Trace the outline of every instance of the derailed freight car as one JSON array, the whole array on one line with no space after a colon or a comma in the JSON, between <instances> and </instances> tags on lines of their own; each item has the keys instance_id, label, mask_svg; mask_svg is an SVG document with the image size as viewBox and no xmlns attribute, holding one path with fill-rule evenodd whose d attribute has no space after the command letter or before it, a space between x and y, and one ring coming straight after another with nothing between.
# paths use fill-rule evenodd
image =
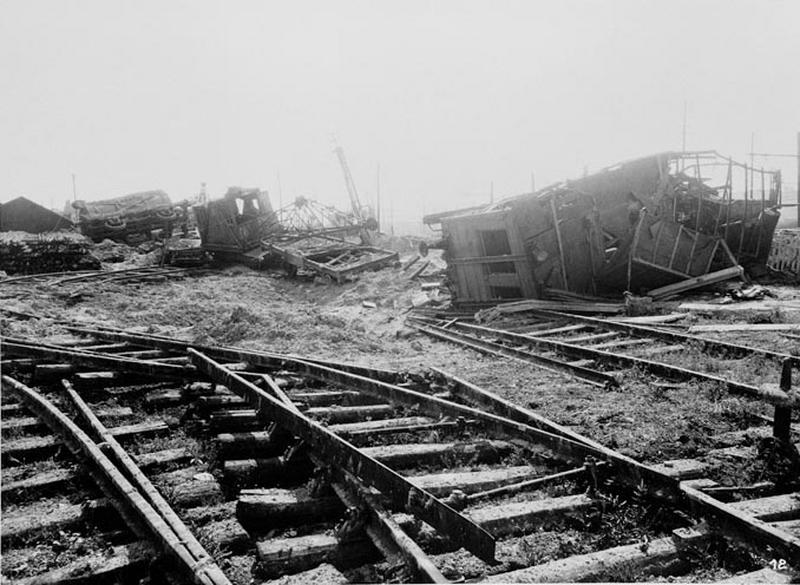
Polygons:
<instances>
[{"instance_id":1,"label":"derailed freight car","mask_svg":"<svg viewBox=\"0 0 800 585\"><path fill-rule=\"evenodd\" d=\"M552 297L561 294L593 295L654 292L677 283L705 284L743 274L745 270L753 274L764 271L781 203L781 173L752 168L711 151L684 153L663 153L623 163L579 179L555 184L537 192L512 197L489 206L424 217L426 225L440 225L450 284L457 302L475 302Z\"/></svg>"}]
</instances>

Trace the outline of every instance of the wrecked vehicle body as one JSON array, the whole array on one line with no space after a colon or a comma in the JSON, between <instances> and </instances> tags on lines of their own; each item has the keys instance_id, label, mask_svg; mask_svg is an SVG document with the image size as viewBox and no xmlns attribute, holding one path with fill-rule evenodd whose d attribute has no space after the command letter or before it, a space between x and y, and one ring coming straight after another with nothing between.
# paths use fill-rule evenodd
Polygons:
<instances>
[{"instance_id":1,"label":"wrecked vehicle body","mask_svg":"<svg viewBox=\"0 0 800 585\"><path fill-rule=\"evenodd\" d=\"M82 233L96 242L108 239L132 244L131 238L138 236L142 239L150 239L152 232L156 230L171 230L173 226L185 220L186 214L180 206L174 206L165 191L155 190L131 194L111 199L90 202L81 200L72 202L72 207L77 210L78 222Z\"/></svg>"},{"instance_id":2,"label":"wrecked vehicle body","mask_svg":"<svg viewBox=\"0 0 800 585\"><path fill-rule=\"evenodd\" d=\"M620 164L576 180L555 184L539 191L509 198L482 208L426 216L423 221L430 226L441 225L443 239L436 245L445 249L449 279L457 302L487 302L527 298L546 298L560 292L584 295L618 295L625 291L659 295L688 286L699 286L749 273L756 274L765 269L780 204L780 173L754 169L711 151L687 153L663 153Z\"/></svg>"},{"instance_id":3,"label":"wrecked vehicle body","mask_svg":"<svg viewBox=\"0 0 800 585\"><path fill-rule=\"evenodd\" d=\"M271 233L281 230L266 191L236 187L230 187L221 199L212 200L192 208L195 215L203 249L211 253L220 260L241 262L259 267L263 253L260 242Z\"/></svg>"},{"instance_id":4,"label":"wrecked vehicle body","mask_svg":"<svg viewBox=\"0 0 800 585\"><path fill-rule=\"evenodd\" d=\"M231 187L222 199L211 201L193 208L197 221L203 249L213 254L217 260L242 263L258 269L271 266L284 268L292 275L300 270L314 273L341 282L356 273L388 266L397 261L398 253L347 241L345 235L361 234L363 227L348 220L331 224L329 219L318 213L322 206L313 206L315 213L304 216L273 211L267 192L254 189ZM308 199L303 199L296 207L306 213L312 208Z\"/></svg>"}]
</instances>

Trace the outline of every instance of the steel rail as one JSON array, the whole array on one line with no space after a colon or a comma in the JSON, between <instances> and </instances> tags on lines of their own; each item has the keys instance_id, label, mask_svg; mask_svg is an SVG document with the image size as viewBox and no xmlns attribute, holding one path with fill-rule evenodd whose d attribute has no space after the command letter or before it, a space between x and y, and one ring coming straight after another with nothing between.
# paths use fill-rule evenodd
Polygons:
<instances>
[{"instance_id":1,"label":"steel rail","mask_svg":"<svg viewBox=\"0 0 800 585\"><path fill-rule=\"evenodd\" d=\"M64 413L37 392L7 375L2 375L2 383L13 392L63 440L69 449L87 468L94 479L129 526L142 538L156 539L163 551L179 562L179 566L196 583L206 585L229 585L229 581L210 560L197 561L187 554L185 544L164 519L115 465L97 444Z\"/></svg>"},{"instance_id":2,"label":"steel rail","mask_svg":"<svg viewBox=\"0 0 800 585\"><path fill-rule=\"evenodd\" d=\"M477 351L491 355L510 358L534 364L548 370L571 375L598 386L605 387L618 386L618 380L612 375L554 358L538 355L530 352L504 346L474 337L433 325L420 323L416 320L408 320L409 326L435 338L465 346Z\"/></svg>"},{"instance_id":3,"label":"steel rail","mask_svg":"<svg viewBox=\"0 0 800 585\"><path fill-rule=\"evenodd\" d=\"M785 531L779 529L735 509L692 487L690 482L681 482L657 470L647 468L648 474L641 474L646 481L655 482L656 490L649 490L657 496L677 496L678 503L684 508L704 517L708 517L745 544L752 544L752 540L781 552L787 559L792 558L796 564L800 564L800 539ZM454 384L452 392L460 398L501 415L533 425L546 424L555 431L560 431L577 440L583 440L590 444L594 442L569 429L564 428L523 407L514 404L483 388L451 375L440 369L433 370ZM646 467L631 459L626 458L632 466ZM607 448L600 446L602 450L614 452ZM615 467L619 472L620 466L617 461ZM669 492L658 491L667 488Z\"/></svg>"},{"instance_id":4,"label":"steel rail","mask_svg":"<svg viewBox=\"0 0 800 585\"><path fill-rule=\"evenodd\" d=\"M80 415L106 448L112 452L118 465L125 473L129 480L140 493L161 516L173 532L182 547L181 560L191 568L195 582L206 582L206 578L212 582L221 585L230 583L220 568L155 487L115 437L99 419L88 405L78 394L67 380L61 380L68 397ZM203 574L197 575L201 570Z\"/></svg>"},{"instance_id":5,"label":"steel rail","mask_svg":"<svg viewBox=\"0 0 800 585\"><path fill-rule=\"evenodd\" d=\"M655 375L676 379L693 379L721 384L730 392L745 394L772 404L796 407L799 400L783 392L772 390L763 390L755 386L741 383L728 379L651 360L578 345L546 338L518 334L476 325L461 323L454 323L453 327L478 334L488 335L514 343L541 347L580 359L590 359L605 363L617 364L624 367L639 367Z\"/></svg>"},{"instance_id":6,"label":"steel rail","mask_svg":"<svg viewBox=\"0 0 800 585\"><path fill-rule=\"evenodd\" d=\"M406 565L411 571L416 582L435 583L450 583L415 541L405 533L392 516L383 506L379 500L356 476L338 468L334 473L344 479L340 482L335 482L332 486L343 502L348 505L352 502L357 502L361 507L366 508L369 518L369 524L364 528L379 549L386 549L389 554L399 554Z\"/></svg>"},{"instance_id":7,"label":"steel rail","mask_svg":"<svg viewBox=\"0 0 800 585\"><path fill-rule=\"evenodd\" d=\"M191 347L203 352L212 351L219 347L231 347L229 346L211 346L193 343L166 336L131 332L112 327L97 325L91 328L79 322L52 318L48 316L38 315L16 311L0 307L0 313L4 313L19 319L49 319L71 332L107 340L131 343L153 348L157 348L182 354ZM401 373L334 360L313 358L294 354L282 354L274 352L259 352L279 360L285 357L301 359L314 362L344 370L387 381L397 381L403 374ZM52 346L61 349L73 350L68 346ZM24 341L29 344L35 343L31 341Z\"/></svg>"},{"instance_id":8,"label":"steel rail","mask_svg":"<svg viewBox=\"0 0 800 585\"><path fill-rule=\"evenodd\" d=\"M118 357L98 352L70 348L62 346L43 344L21 339L3 337L0 341L0 347L9 354L48 359L83 366L113 368L134 373L150 376L186 377L193 373L193 367L148 360L142 360L126 357Z\"/></svg>"},{"instance_id":9,"label":"steel rail","mask_svg":"<svg viewBox=\"0 0 800 585\"><path fill-rule=\"evenodd\" d=\"M202 353L190 348L188 352L197 368L219 384L223 384L246 400L256 409L258 417L266 424L275 422L302 440L323 460L330 466L339 467L355 475L367 485L376 488L390 498L395 505L417 516L486 562L495 562L495 540L488 532L425 490L418 487L385 465L367 455L347 441L331 432L322 425L290 407L267 392Z\"/></svg>"},{"instance_id":10,"label":"steel rail","mask_svg":"<svg viewBox=\"0 0 800 585\"><path fill-rule=\"evenodd\" d=\"M608 449L602 450L578 441L474 408L410 389L314 363L296 359L284 359L280 364L308 377L359 391L382 400L415 408L422 413L435 416L449 416L457 419L476 420L486 428L498 434L518 439L522 437L532 446L542 446L563 457L566 462L581 462L588 458L623 457ZM270 358L244 350L219 349L216 353L218 357L233 362L246 362L251 366L269 368L276 365Z\"/></svg>"},{"instance_id":11,"label":"steel rail","mask_svg":"<svg viewBox=\"0 0 800 585\"><path fill-rule=\"evenodd\" d=\"M198 344L165 336L130 332L108 327L97 329L82 327L64 326L68 331L98 338L103 340L129 343L183 354L191 347L203 353L217 353L222 350L228 350L236 352L242 350L231 346L211 346L203 344ZM397 381L402 375L401 373L339 361L306 357L293 354L283 354L274 352L254 351L249 352L272 360L273 365L279 367L283 360L294 359L309 361L377 379L389 381Z\"/></svg>"},{"instance_id":12,"label":"steel rail","mask_svg":"<svg viewBox=\"0 0 800 585\"><path fill-rule=\"evenodd\" d=\"M386 556L399 555L411 571L415 581L429 583L450 583L417 544L403 532L391 515L385 510L377 497L371 493L359 478L339 467L332 467L330 472L339 478L340 482L333 482L332 486L344 505L350 507L355 504L367 510L369 517L369 525L364 529L378 548L385 552ZM275 397L295 413L302 414L298 408L268 374L262 374L263 379ZM326 463L318 456L311 452L310 457L318 467L327 467Z\"/></svg>"},{"instance_id":13,"label":"steel rail","mask_svg":"<svg viewBox=\"0 0 800 585\"><path fill-rule=\"evenodd\" d=\"M546 317L555 317L594 326L623 332L636 336L656 338L679 343L693 343L702 345L704 350L711 349L739 356L746 355L759 355L766 358L781 360L788 358L792 359L795 363L800 363L800 358L788 354L755 347L731 343L674 331L670 331L639 324L608 320L594 317L564 313L559 311L533 310L533 313Z\"/></svg>"}]
</instances>

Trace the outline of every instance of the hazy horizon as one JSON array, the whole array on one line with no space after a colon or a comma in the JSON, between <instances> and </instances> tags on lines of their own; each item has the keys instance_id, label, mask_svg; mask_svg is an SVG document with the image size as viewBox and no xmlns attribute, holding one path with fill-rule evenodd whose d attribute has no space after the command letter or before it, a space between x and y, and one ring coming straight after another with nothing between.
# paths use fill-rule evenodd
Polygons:
<instances>
[{"instance_id":1,"label":"hazy horizon","mask_svg":"<svg viewBox=\"0 0 800 585\"><path fill-rule=\"evenodd\" d=\"M57 209L72 197L72 174L76 174L78 198L91 200L162 188L176 201L196 194L204 181L210 196L220 196L231 184L267 189L275 207L301 195L343 208L348 202L341 170L332 151L331 134L343 145L363 202L374 202L379 164L383 215L411 221L427 213L488 202L491 186L497 198L530 190L532 172L538 187L631 158L681 148L684 102L687 106L686 147L691 150L710 149L747 161L753 133L756 152L795 154L800 123L800 82L795 71L800 60L800 3L793 1L644 2L640 1L488 2L192 2L3 1L0 40L4 107L0 113L0 203L21 195ZM782 169L787 191L796 185L795 160L756 158L756 165Z\"/></svg>"}]
</instances>

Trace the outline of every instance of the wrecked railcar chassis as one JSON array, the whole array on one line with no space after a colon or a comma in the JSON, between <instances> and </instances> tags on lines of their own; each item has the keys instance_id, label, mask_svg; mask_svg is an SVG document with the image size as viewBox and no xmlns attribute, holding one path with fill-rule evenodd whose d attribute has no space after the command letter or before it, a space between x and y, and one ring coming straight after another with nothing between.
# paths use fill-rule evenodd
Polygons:
<instances>
[{"instance_id":1,"label":"wrecked railcar chassis","mask_svg":"<svg viewBox=\"0 0 800 585\"><path fill-rule=\"evenodd\" d=\"M72 203L78 214L78 223L82 233L97 243L107 239L131 244L151 239L152 233L157 230L171 232L173 228L187 222L187 211L185 206L173 206L167 194L162 191L148 191L106 200L90 202L79 200Z\"/></svg>"},{"instance_id":2,"label":"wrecked railcar chassis","mask_svg":"<svg viewBox=\"0 0 800 585\"><path fill-rule=\"evenodd\" d=\"M781 203L780 173L754 169L710 151L687 153L664 153L620 164L583 178L554 185L537 192L510 198L486 207L428 216L423 220L429 225L441 224L442 240L436 247L443 247L448 265L448 279L456 302L489 302L527 298L546 298L549 293L563 291L583 295L638 293L697 278L699 285L740 275L745 269L752 275L764 272Z\"/></svg>"}]
</instances>

